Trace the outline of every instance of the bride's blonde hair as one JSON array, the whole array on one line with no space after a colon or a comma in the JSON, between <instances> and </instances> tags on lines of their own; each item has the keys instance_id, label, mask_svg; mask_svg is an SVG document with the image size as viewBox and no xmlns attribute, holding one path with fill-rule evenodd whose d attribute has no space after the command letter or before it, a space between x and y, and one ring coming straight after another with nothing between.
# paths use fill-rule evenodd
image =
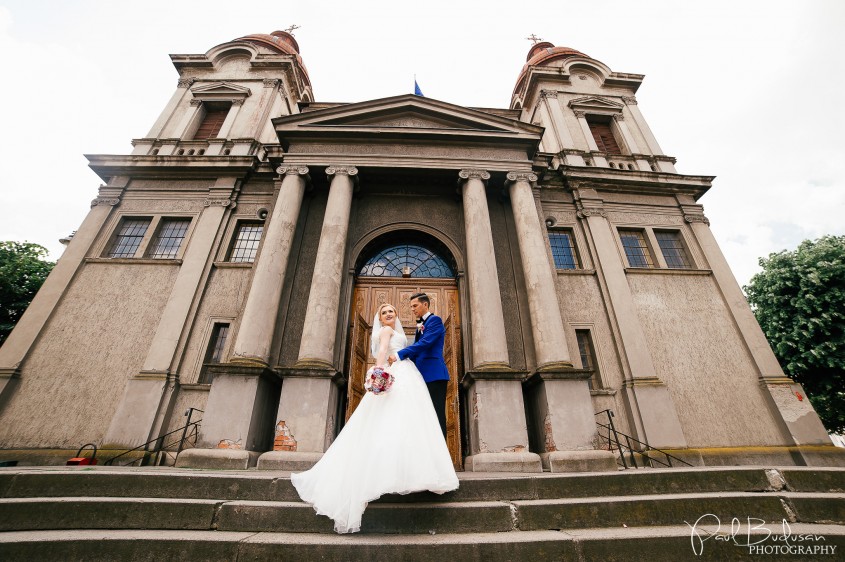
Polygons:
<instances>
[{"instance_id":1,"label":"bride's blonde hair","mask_svg":"<svg viewBox=\"0 0 845 562\"><path fill-rule=\"evenodd\" d=\"M404 333L398 311L396 307L389 303L383 303L377 310L374 317L371 336L371 350L373 357L377 357L379 343L378 333L382 326L380 319L382 311L385 307L389 306L393 308L396 314L395 319L395 324L393 329L405 339L405 344L407 344L407 339Z\"/></svg>"}]
</instances>

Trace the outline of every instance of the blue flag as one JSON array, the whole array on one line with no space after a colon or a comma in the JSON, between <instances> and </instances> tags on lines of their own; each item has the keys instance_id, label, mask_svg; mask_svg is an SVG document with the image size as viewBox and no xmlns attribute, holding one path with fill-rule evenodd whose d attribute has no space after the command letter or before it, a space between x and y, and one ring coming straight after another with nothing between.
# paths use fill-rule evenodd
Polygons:
<instances>
[{"instance_id":1,"label":"blue flag","mask_svg":"<svg viewBox=\"0 0 845 562\"><path fill-rule=\"evenodd\" d=\"M414 86L415 90L414 93L415 95L424 97L424 95L421 90L418 84L417 83L416 78L414 81Z\"/></svg>"}]
</instances>

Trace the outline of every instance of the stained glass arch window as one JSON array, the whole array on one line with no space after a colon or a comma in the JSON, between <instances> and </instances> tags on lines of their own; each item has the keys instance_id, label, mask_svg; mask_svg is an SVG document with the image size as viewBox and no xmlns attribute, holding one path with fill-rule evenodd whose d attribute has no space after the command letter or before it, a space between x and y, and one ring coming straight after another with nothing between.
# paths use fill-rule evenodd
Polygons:
<instances>
[{"instance_id":1,"label":"stained glass arch window","mask_svg":"<svg viewBox=\"0 0 845 562\"><path fill-rule=\"evenodd\" d=\"M424 278L455 278L455 269L447 256L426 244L415 241L409 241L400 243L395 243L374 252L358 269L357 275L371 277L401 277Z\"/></svg>"}]
</instances>

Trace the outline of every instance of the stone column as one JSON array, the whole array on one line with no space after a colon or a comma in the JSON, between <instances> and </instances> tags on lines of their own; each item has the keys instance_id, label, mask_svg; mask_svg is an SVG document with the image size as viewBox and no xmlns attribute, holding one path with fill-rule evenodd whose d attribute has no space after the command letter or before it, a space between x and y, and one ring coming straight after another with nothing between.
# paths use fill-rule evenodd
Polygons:
<instances>
[{"instance_id":1,"label":"stone column","mask_svg":"<svg viewBox=\"0 0 845 562\"><path fill-rule=\"evenodd\" d=\"M574 370L568 349L552 266L549 260L543 228L536 206L531 184L539 179L534 173L511 172L506 175L527 293L537 367L528 385L536 416L543 418L544 450L541 456L544 467L553 472L616 470L615 459L609 451L595 451L596 425L587 379L590 374Z\"/></svg>"},{"instance_id":2,"label":"stone column","mask_svg":"<svg viewBox=\"0 0 845 562\"><path fill-rule=\"evenodd\" d=\"M189 101L189 106L185 111L176 129L176 132L180 139L184 139L188 129L191 124L196 117L202 105L202 101L198 99L194 98Z\"/></svg>"},{"instance_id":3,"label":"stone column","mask_svg":"<svg viewBox=\"0 0 845 562\"><path fill-rule=\"evenodd\" d=\"M335 337L339 312L340 290L343 273L343 266L353 191L353 179L358 173L356 167L331 166L326 169L326 173L332 179L317 252L297 363L299 367L334 368Z\"/></svg>"},{"instance_id":4,"label":"stone column","mask_svg":"<svg viewBox=\"0 0 845 562\"><path fill-rule=\"evenodd\" d=\"M712 271L717 285L744 341L758 372L760 385L768 391L766 395L776 419L781 420L781 429L795 445L831 445L831 440L809 400L799 400L798 395L806 396L802 386L785 376L763 332L755 318L709 227L709 222L703 213L703 207L694 203L692 196L677 196L685 217ZM807 462L812 465L817 463Z\"/></svg>"},{"instance_id":5,"label":"stone column","mask_svg":"<svg viewBox=\"0 0 845 562\"><path fill-rule=\"evenodd\" d=\"M111 186L101 186L98 197L91 202L91 209L55 266L23 315L0 348L0 408L10 398L21 377L20 368L55 308L67 290L75 275L83 265L83 261L115 206L119 205L123 189L128 181L127 177L114 177L110 182Z\"/></svg>"},{"instance_id":6,"label":"stone column","mask_svg":"<svg viewBox=\"0 0 845 562\"><path fill-rule=\"evenodd\" d=\"M616 241L617 233L608 220L602 201L592 188L579 188L574 191L579 218L586 222L586 228L594 246L597 258L597 270L606 288L611 317L615 319L619 331L623 353L623 365L627 365L625 386L628 404L632 411L635 426L642 440L654 447L669 449L687 447L686 441L675 406L667 387L657 376L645 334L639 320L625 272L625 268Z\"/></svg>"},{"instance_id":7,"label":"stone column","mask_svg":"<svg viewBox=\"0 0 845 562\"><path fill-rule=\"evenodd\" d=\"M216 137L219 138L224 139L228 138L235 122L242 108L245 101L244 99L235 99L231 101L231 106L223 123Z\"/></svg>"},{"instance_id":8,"label":"stone column","mask_svg":"<svg viewBox=\"0 0 845 562\"><path fill-rule=\"evenodd\" d=\"M644 171L651 171L651 167L641 152L638 144L629 129L624 118L623 114L619 113L612 116L620 133L627 147L635 161L639 170Z\"/></svg>"},{"instance_id":9,"label":"stone column","mask_svg":"<svg viewBox=\"0 0 845 562\"><path fill-rule=\"evenodd\" d=\"M283 371L284 383L276 418L274 450L263 454L258 461L258 469L303 470L315 464L332 442L339 396L338 375L335 363L335 339L339 315L340 293L354 183L357 168L349 166L329 166L325 172L332 178L316 258L301 340L298 360L294 367Z\"/></svg>"},{"instance_id":10,"label":"stone column","mask_svg":"<svg viewBox=\"0 0 845 562\"><path fill-rule=\"evenodd\" d=\"M594 153L600 151L593 136L592 132L586 119L586 115L584 111L575 110L574 113L578 121L584 135L589 150ZM594 154L590 155L594 161L595 166L600 167L608 167L608 163L605 157Z\"/></svg>"},{"instance_id":11,"label":"stone column","mask_svg":"<svg viewBox=\"0 0 845 562\"><path fill-rule=\"evenodd\" d=\"M490 178L490 174L482 170L460 170L459 176L463 182L463 204L466 240L467 275L470 304L470 314L472 330L472 369L509 368L509 361L493 240L484 182Z\"/></svg>"},{"instance_id":12,"label":"stone column","mask_svg":"<svg viewBox=\"0 0 845 562\"><path fill-rule=\"evenodd\" d=\"M277 169L282 181L272 214L266 225L261 252L255 265L255 271L229 362L262 367L269 366L270 350L280 302L286 278L288 262L308 178L308 168L303 166L283 166Z\"/></svg>"},{"instance_id":13,"label":"stone column","mask_svg":"<svg viewBox=\"0 0 845 562\"><path fill-rule=\"evenodd\" d=\"M509 191L528 298L538 371L548 370L571 369L572 365L566 339L554 280L546 246L546 242L534 198L531 183L538 179L535 174L511 172L507 174Z\"/></svg>"},{"instance_id":14,"label":"stone column","mask_svg":"<svg viewBox=\"0 0 845 562\"><path fill-rule=\"evenodd\" d=\"M177 460L177 466L224 468L246 468L255 464L261 451L269 447L272 440L272 420L279 398L280 377L269 367L272 341L282 294L286 279L288 263L308 177L308 167L282 165L277 170L281 183L271 216L267 222L250 289L239 324L229 363L214 367L212 386L204 413L198 448L183 451Z\"/></svg>"},{"instance_id":15,"label":"stone column","mask_svg":"<svg viewBox=\"0 0 845 562\"><path fill-rule=\"evenodd\" d=\"M459 176L463 184L463 202L466 239L467 275L470 306L472 362L463 381L471 408L469 427L470 456L466 460L466 469L471 471L540 472L542 468L539 456L528 451L528 436L521 382L524 374L513 371L510 367L491 226L484 183L491 175L484 170L461 170Z\"/></svg>"},{"instance_id":16,"label":"stone column","mask_svg":"<svg viewBox=\"0 0 845 562\"><path fill-rule=\"evenodd\" d=\"M145 155L149 154L150 150L173 115L176 109L186 94L188 94L188 89L194 81L193 77L188 79L179 79L176 90L145 137L146 138L133 140L133 148L132 155Z\"/></svg>"},{"instance_id":17,"label":"stone column","mask_svg":"<svg viewBox=\"0 0 845 562\"><path fill-rule=\"evenodd\" d=\"M564 151L565 160L568 165L577 166L584 166L585 164L583 157L578 151L573 151L575 144L568 127L566 121L558 96L558 92L551 90L541 90L541 98L545 107L541 106L541 109L547 109L551 125L559 145L558 150L552 150L549 152L555 152Z\"/></svg>"},{"instance_id":18,"label":"stone column","mask_svg":"<svg viewBox=\"0 0 845 562\"><path fill-rule=\"evenodd\" d=\"M174 394L177 374L172 371L180 339L186 327L194 300L207 278L207 266L212 249L228 209L233 205L229 198L238 181L234 178L219 178L205 202L205 208L197 219L177 276L140 372L129 379L123 395L104 438L104 446L115 448L133 448L159 435Z\"/></svg>"}]
</instances>

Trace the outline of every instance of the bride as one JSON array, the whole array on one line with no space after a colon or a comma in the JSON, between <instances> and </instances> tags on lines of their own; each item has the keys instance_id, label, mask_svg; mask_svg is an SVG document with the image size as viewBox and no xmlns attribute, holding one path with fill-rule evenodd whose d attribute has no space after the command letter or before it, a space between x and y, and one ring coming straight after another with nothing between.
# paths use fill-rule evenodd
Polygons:
<instances>
[{"instance_id":1,"label":"bride","mask_svg":"<svg viewBox=\"0 0 845 562\"><path fill-rule=\"evenodd\" d=\"M432 402L421 374L410 359L394 362L388 369L387 358L408 344L395 308L385 303L377 311L374 319L371 348L377 366L387 369L396 379L388 391L377 395L367 392L341 432L316 465L306 472L291 474L291 481L302 499L313 506L317 513L333 519L336 533L359 532L363 513L368 503L387 493L404 494L426 490L440 494L457 489L459 484Z\"/></svg>"}]
</instances>

